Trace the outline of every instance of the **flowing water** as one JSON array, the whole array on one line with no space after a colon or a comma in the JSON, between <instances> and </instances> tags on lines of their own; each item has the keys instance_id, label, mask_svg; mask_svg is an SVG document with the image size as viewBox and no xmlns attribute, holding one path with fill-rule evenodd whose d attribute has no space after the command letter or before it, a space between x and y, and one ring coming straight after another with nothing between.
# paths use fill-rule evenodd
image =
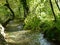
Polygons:
<instances>
[{"instance_id":1,"label":"flowing water","mask_svg":"<svg viewBox=\"0 0 60 45\"><path fill-rule=\"evenodd\" d=\"M52 43L51 43L48 41L46 41L48 40L43 37L45 35L41 34L40 35L40 39L39 37L40 45L52 45Z\"/></svg>"},{"instance_id":2,"label":"flowing water","mask_svg":"<svg viewBox=\"0 0 60 45\"><path fill-rule=\"evenodd\" d=\"M8 32L7 40L6 38L7 42L14 43L16 44L10 44L13 45L53 45L53 44L46 40L43 36L43 34L39 33L30 33L30 31L26 31L22 30L24 31L20 31L9 33Z\"/></svg>"},{"instance_id":3,"label":"flowing water","mask_svg":"<svg viewBox=\"0 0 60 45\"><path fill-rule=\"evenodd\" d=\"M20 30L21 27L21 25L20 26L18 25L18 26L15 26L15 25L13 27L12 26L6 30L10 30L9 32L6 32L6 40L9 43L9 45L53 45L51 42L47 41L47 39L44 38L44 34L41 34L40 32L33 32L31 30ZM12 32L10 32L11 30ZM9 27L9 26L8 27ZM13 31L14 30L14 31ZM17 30L17 31L16 31Z\"/></svg>"}]
</instances>

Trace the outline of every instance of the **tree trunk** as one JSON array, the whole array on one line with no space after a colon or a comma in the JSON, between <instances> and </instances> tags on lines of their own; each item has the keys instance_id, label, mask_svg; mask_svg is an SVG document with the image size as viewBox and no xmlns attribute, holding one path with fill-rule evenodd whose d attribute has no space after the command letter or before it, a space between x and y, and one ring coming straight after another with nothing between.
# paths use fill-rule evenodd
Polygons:
<instances>
[{"instance_id":1,"label":"tree trunk","mask_svg":"<svg viewBox=\"0 0 60 45\"><path fill-rule=\"evenodd\" d=\"M54 22L58 21L56 20L56 16L53 8L52 1L50 0L50 4L51 8L54 18Z\"/></svg>"},{"instance_id":2,"label":"tree trunk","mask_svg":"<svg viewBox=\"0 0 60 45\"><path fill-rule=\"evenodd\" d=\"M59 0L55 0L55 2L60 12L60 1Z\"/></svg>"},{"instance_id":3,"label":"tree trunk","mask_svg":"<svg viewBox=\"0 0 60 45\"><path fill-rule=\"evenodd\" d=\"M27 4L26 0L21 0L22 6L23 4L24 12L24 17L25 19L29 11L29 8Z\"/></svg>"}]
</instances>

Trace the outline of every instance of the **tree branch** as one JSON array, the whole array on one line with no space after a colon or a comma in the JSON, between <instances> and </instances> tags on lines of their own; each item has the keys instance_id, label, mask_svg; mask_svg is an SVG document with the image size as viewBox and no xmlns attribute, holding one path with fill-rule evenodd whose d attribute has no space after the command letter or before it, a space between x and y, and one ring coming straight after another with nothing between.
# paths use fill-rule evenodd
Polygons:
<instances>
[{"instance_id":1,"label":"tree branch","mask_svg":"<svg viewBox=\"0 0 60 45\"><path fill-rule=\"evenodd\" d=\"M3 6L5 6L10 10L12 14L9 15L13 18L10 18L2 24L4 25L2 26L6 27L6 26L10 21L14 19L15 15L8 2L8 0L6 0L6 4Z\"/></svg>"},{"instance_id":2,"label":"tree branch","mask_svg":"<svg viewBox=\"0 0 60 45\"><path fill-rule=\"evenodd\" d=\"M51 0L50 0L50 4L52 12L54 17L54 21L56 22L56 20L57 22L56 17L53 7Z\"/></svg>"},{"instance_id":3,"label":"tree branch","mask_svg":"<svg viewBox=\"0 0 60 45\"><path fill-rule=\"evenodd\" d=\"M55 0L55 2L60 12L60 8L58 4L59 1L57 0Z\"/></svg>"}]
</instances>

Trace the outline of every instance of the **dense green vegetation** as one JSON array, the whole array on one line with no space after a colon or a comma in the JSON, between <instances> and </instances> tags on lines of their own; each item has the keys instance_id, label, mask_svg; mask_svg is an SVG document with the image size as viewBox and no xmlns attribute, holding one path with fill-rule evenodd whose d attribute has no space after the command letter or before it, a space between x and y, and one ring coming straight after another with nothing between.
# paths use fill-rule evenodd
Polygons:
<instances>
[{"instance_id":1,"label":"dense green vegetation","mask_svg":"<svg viewBox=\"0 0 60 45\"><path fill-rule=\"evenodd\" d=\"M56 2L55 0L50 1L52 0L0 0L0 22L4 27L8 27L10 21L16 21L18 23L22 22L23 24L23 29L26 30L30 30L34 32L35 31L39 31L41 34L41 32L44 33L44 37L45 37L49 40L55 42L53 41L57 41L60 42L60 13L59 6ZM8 24L8 25L7 26L7 24Z\"/></svg>"}]
</instances>

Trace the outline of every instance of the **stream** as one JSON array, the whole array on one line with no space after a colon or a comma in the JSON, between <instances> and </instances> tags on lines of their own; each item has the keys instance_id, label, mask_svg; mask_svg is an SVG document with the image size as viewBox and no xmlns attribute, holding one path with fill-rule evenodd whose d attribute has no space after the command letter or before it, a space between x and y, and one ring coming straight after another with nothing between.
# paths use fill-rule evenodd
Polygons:
<instances>
[{"instance_id":1,"label":"stream","mask_svg":"<svg viewBox=\"0 0 60 45\"><path fill-rule=\"evenodd\" d=\"M53 45L51 42L47 41L48 40L43 37L44 35L40 33L36 32L38 33L34 32L36 33L33 33L28 30L24 31L26 30L23 30L21 31L14 32L10 33L6 33L8 34L7 37L6 41L10 43L9 45L11 44L12 45Z\"/></svg>"},{"instance_id":2,"label":"stream","mask_svg":"<svg viewBox=\"0 0 60 45\"><path fill-rule=\"evenodd\" d=\"M10 28L7 28L7 30L10 30L10 31L6 32L6 40L9 43L9 45L55 45L52 43L51 42L47 41L47 39L44 38L44 34L38 32L32 32L31 30L20 30L21 27L22 27L21 25L13 25L13 26L11 26ZM10 32L10 31L12 31ZM10 24L11 25L11 24ZM9 27L9 26L8 26ZM20 27L20 28L19 28Z\"/></svg>"},{"instance_id":3,"label":"stream","mask_svg":"<svg viewBox=\"0 0 60 45\"><path fill-rule=\"evenodd\" d=\"M45 35L41 34L40 35L40 39L39 37L40 43L40 45L55 45L51 43L52 42L46 41L48 40L43 37Z\"/></svg>"}]
</instances>

